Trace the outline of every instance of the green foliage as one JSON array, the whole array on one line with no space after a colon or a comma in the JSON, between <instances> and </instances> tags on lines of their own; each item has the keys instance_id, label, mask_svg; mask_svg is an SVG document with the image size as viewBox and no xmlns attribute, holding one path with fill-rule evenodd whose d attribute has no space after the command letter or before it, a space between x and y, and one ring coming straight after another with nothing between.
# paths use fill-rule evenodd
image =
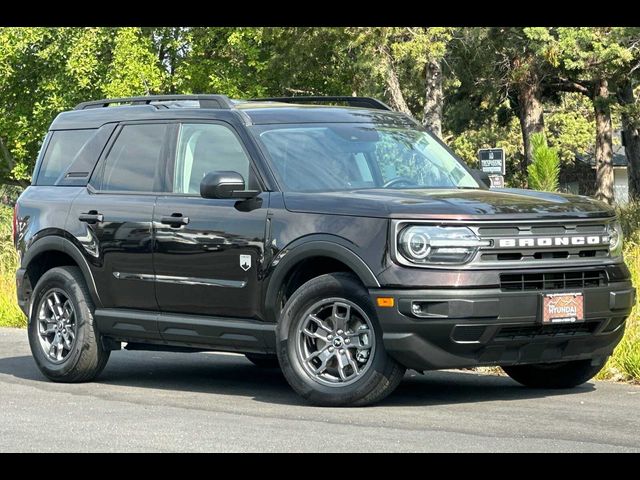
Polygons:
<instances>
[{"instance_id":1,"label":"green foliage","mask_svg":"<svg viewBox=\"0 0 640 480\"><path fill-rule=\"evenodd\" d=\"M546 131L549 144L557 150L561 163L569 163L574 161L577 154L583 154L587 152L593 152L595 145L595 131L593 109L590 100L583 95L576 93L567 93L562 95L557 105L553 107L545 117Z\"/></svg>"},{"instance_id":2,"label":"green foliage","mask_svg":"<svg viewBox=\"0 0 640 480\"><path fill-rule=\"evenodd\" d=\"M49 124L59 112L71 108L81 101L109 96L122 96L159 91L164 74L160 63L153 51L152 43L138 28L0 28L0 139L5 148L0 157L0 175L15 181L28 181L42 140Z\"/></svg>"},{"instance_id":3,"label":"green foliage","mask_svg":"<svg viewBox=\"0 0 640 480\"><path fill-rule=\"evenodd\" d=\"M560 172L560 163L557 150L548 145L543 133L535 133L531 137L533 162L528 167L528 181L529 187L536 190L553 192L558 190L558 180Z\"/></svg>"},{"instance_id":4,"label":"green foliage","mask_svg":"<svg viewBox=\"0 0 640 480\"><path fill-rule=\"evenodd\" d=\"M105 83L101 89L104 96L109 97L123 97L159 93L163 78L163 73L158 64L158 60L151 49L152 45L149 38L142 36L139 28L120 28L115 35L112 52L112 58L109 65Z\"/></svg>"},{"instance_id":5,"label":"green foliage","mask_svg":"<svg viewBox=\"0 0 640 480\"><path fill-rule=\"evenodd\" d=\"M510 186L517 187L522 185L523 179L514 174L518 171L515 165L519 158L522 139L518 119L512 116L507 125L501 125L494 115L493 120L476 128L469 128L457 135L445 139L457 155L465 161L471 167L476 168L478 163L477 151L481 148L491 148L495 147L504 148L507 166L506 182Z\"/></svg>"},{"instance_id":6,"label":"green foliage","mask_svg":"<svg viewBox=\"0 0 640 480\"><path fill-rule=\"evenodd\" d=\"M636 298L636 303L629 318L626 323L625 335L615 350L604 369L599 373L599 378L640 382L640 298ZM625 261L630 271L633 284L636 288L640 288L640 203L629 203L623 207L619 207L617 212L620 219L624 234L624 255Z\"/></svg>"},{"instance_id":7,"label":"green foliage","mask_svg":"<svg viewBox=\"0 0 640 480\"><path fill-rule=\"evenodd\" d=\"M0 326L26 326L26 318L18 306L16 301L15 280L15 273L18 267L18 257L12 242L12 217L13 213L12 209L4 205L0 205Z\"/></svg>"},{"instance_id":8,"label":"green foliage","mask_svg":"<svg viewBox=\"0 0 640 480\"><path fill-rule=\"evenodd\" d=\"M594 150L593 101L580 93L560 93L553 85L562 79L570 82L586 81L602 75L610 77L612 94L616 78L628 78L629 69L638 64L639 28L512 27L471 28L449 27L131 27L53 28L0 28L0 181L28 183L47 126L58 113L88 99L155 93L222 93L237 98L271 95L370 95L391 101L386 78L389 61L395 70L406 103L415 118L421 120L425 103L426 64L433 59L441 62L444 78L443 135L466 161L474 165L479 147L503 146L507 151L509 185L520 186L523 180L515 167L523 157L522 140L516 118L519 107L516 93L520 84L533 81L547 82L542 90L547 140L565 164L574 160L575 153ZM640 108L637 103L623 107L640 126ZM615 122L621 111L614 108ZM640 70L635 68L635 85Z\"/></svg>"},{"instance_id":9,"label":"green foliage","mask_svg":"<svg viewBox=\"0 0 640 480\"><path fill-rule=\"evenodd\" d=\"M616 73L623 67L633 60L633 51L624 43L629 31L623 27L559 27L551 47L557 50L560 59L558 63L570 71L575 71L592 77L611 75Z\"/></svg>"}]
</instances>

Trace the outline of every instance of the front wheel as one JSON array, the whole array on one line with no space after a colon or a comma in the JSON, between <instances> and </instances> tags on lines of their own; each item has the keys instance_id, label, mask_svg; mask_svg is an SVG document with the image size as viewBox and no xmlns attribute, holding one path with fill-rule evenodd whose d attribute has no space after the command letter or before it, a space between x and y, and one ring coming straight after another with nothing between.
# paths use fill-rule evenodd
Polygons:
<instances>
[{"instance_id":1,"label":"front wheel","mask_svg":"<svg viewBox=\"0 0 640 480\"><path fill-rule=\"evenodd\" d=\"M313 404L325 406L361 406L377 402L396 389L406 370L386 353L382 340L382 333L377 320L375 309L367 291L354 276L344 273L334 273L317 277L306 283L295 292L285 306L277 329L278 357L285 377L295 391Z\"/></svg>"},{"instance_id":2,"label":"front wheel","mask_svg":"<svg viewBox=\"0 0 640 480\"><path fill-rule=\"evenodd\" d=\"M596 375L604 366L607 359L592 359L554 363L506 366L502 368L511 378L525 386L535 388L547 388L560 389L573 388L586 382Z\"/></svg>"}]
</instances>

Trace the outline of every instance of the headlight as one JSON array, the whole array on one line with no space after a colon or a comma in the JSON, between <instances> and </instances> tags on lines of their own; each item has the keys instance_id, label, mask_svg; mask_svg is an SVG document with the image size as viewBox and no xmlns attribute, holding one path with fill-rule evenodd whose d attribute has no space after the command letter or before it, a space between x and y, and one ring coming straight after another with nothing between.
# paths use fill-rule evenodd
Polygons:
<instances>
[{"instance_id":1,"label":"headlight","mask_svg":"<svg viewBox=\"0 0 640 480\"><path fill-rule=\"evenodd\" d=\"M621 225L619 221L616 221L609 224L607 228L607 232L609 236L609 248L611 257L617 257L622 255L623 235Z\"/></svg>"},{"instance_id":2,"label":"headlight","mask_svg":"<svg viewBox=\"0 0 640 480\"><path fill-rule=\"evenodd\" d=\"M412 263L421 265L434 264L463 264L470 260L481 246L488 246L490 242L481 240L467 227L414 226L409 226L400 231L398 238L398 252L403 258Z\"/></svg>"}]
</instances>

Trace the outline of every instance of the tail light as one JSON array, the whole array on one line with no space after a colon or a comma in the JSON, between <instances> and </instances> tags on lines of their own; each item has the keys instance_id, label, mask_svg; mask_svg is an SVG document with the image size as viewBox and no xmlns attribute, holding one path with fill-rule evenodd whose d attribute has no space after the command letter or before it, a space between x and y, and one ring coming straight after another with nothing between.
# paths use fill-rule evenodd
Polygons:
<instances>
[{"instance_id":1,"label":"tail light","mask_svg":"<svg viewBox=\"0 0 640 480\"><path fill-rule=\"evenodd\" d=\"M14 245L16 245L18 236L18 206L19 205L15 204L13 212L12 230L13 240Z\"/></svg>"}]
</instances>

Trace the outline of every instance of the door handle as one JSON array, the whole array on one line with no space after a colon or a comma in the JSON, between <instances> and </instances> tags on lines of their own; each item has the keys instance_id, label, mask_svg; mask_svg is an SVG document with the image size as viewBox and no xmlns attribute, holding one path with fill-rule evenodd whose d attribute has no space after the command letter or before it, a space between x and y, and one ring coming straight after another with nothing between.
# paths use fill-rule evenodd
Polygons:
<instances>
[{"instance_id":1,"label":"door handle","mask_svg":"<svg viewBox=\"0 0 640 480\"><path fill-rule=\"evenodd\" d=\"M78 218L80 222L85 222L89 224L93 224L105 221L103 215L99 213L95 210L92 210L86 213L81 213Z\"/></svg>"},{"instance_id":2,"label":"door handle","mask_svg":"<svg viewBox=\"0 0 640 480\"><path fill-rule=\"evenodd\" d=\"M163 224L165 224L175 228L189 224L189 217L183 215L179 213L174 213L170 216L162 216L160 222Z\"/></svg>"}]
</instances>

